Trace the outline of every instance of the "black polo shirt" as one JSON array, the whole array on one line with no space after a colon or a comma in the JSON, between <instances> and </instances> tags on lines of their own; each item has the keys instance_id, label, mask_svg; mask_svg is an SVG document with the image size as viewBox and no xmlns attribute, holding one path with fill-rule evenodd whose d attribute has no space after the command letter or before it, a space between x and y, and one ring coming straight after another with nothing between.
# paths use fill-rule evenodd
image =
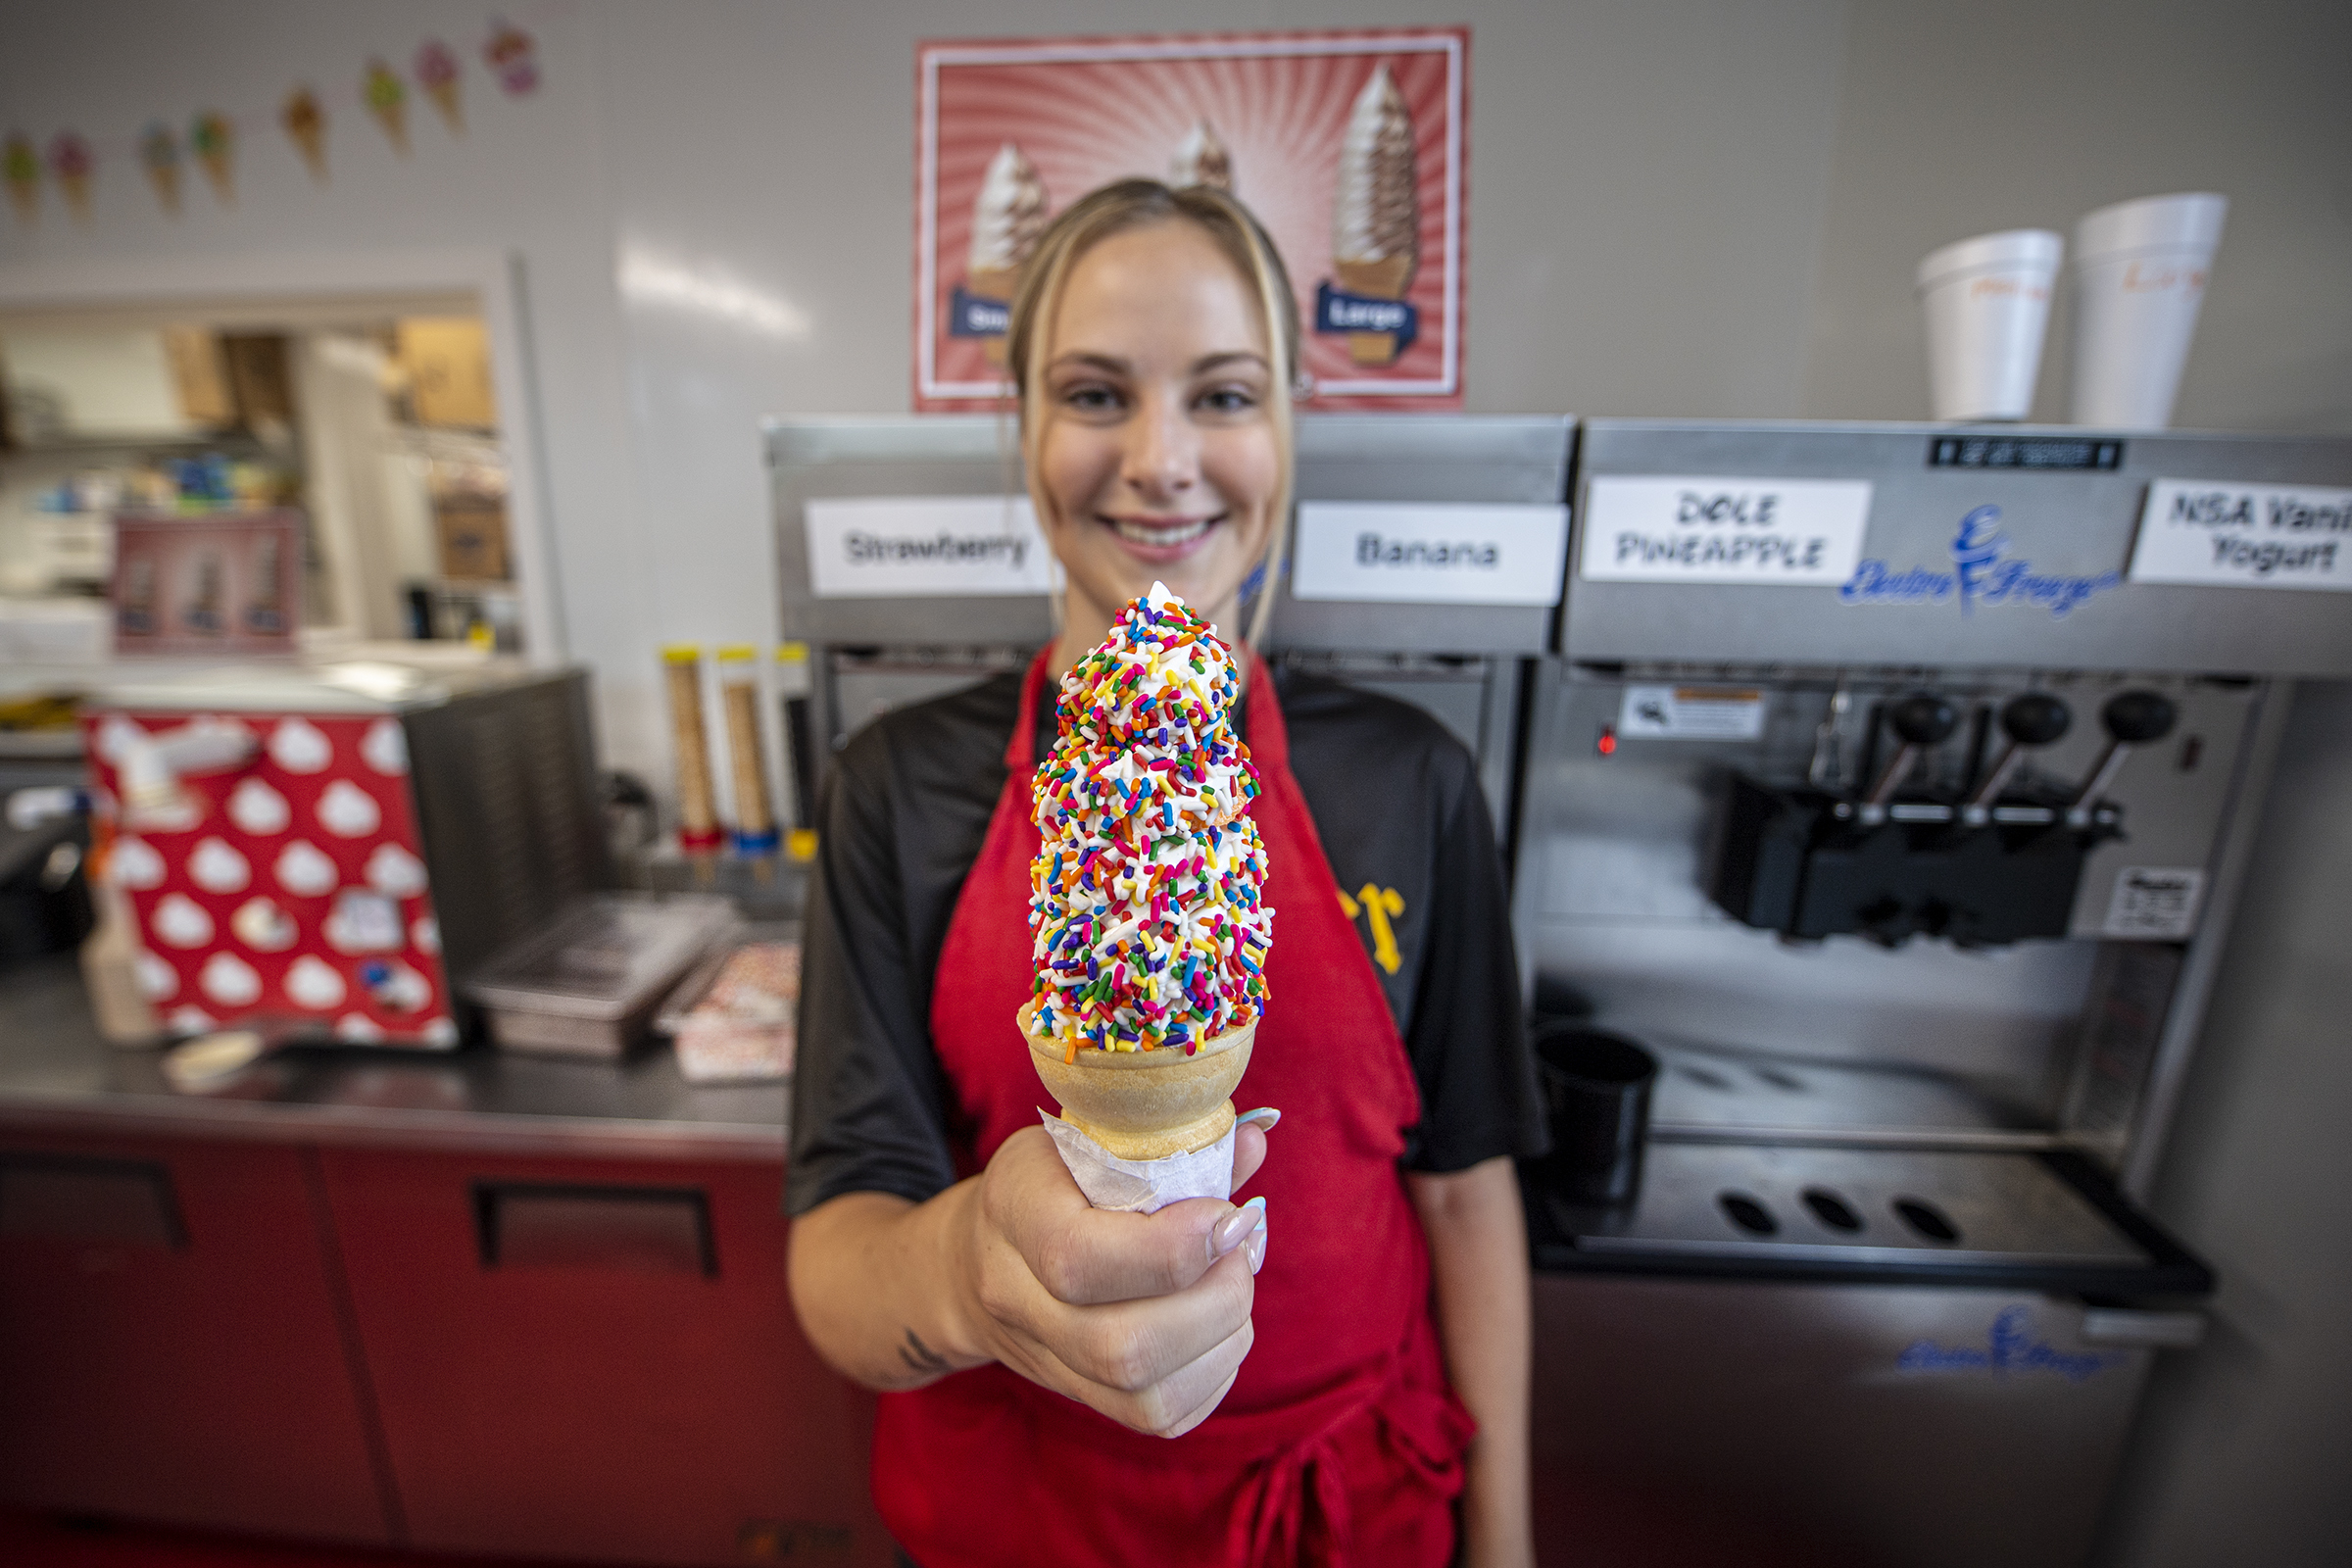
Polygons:
<instances>
[{"instance_id":1,"label":"black polo shirt","mask_svg":"<svg viewBox=\"0 0 2352 1568\"><path fill-rule=\"evenodd\" d=\"M928 1028L935 971L955 906L1006 776L1002 757L1017 715L1021 677L1006 673L966 690L886 714L854 737L837 758L818 805L819 851L808 896L786 1207L797 1215L846 1192L880 1191L921 1202L956 1180L947 1132L949 1091ZM1488 812L1470 756L1439 722L1414 707L1298 671L1276 675L1294 772L1408 1051L1422 1105L1402 1161L1412 1171L1454 1172L1498 1155L1528 1156L1544 1150L1543 1113L1522 1018L1504 882ZM1050 749L1054 719L1050 702L1038 713L1037 756ZM1237 721L1249 736L1246 703Z\"/></svg>"}]
</instances>

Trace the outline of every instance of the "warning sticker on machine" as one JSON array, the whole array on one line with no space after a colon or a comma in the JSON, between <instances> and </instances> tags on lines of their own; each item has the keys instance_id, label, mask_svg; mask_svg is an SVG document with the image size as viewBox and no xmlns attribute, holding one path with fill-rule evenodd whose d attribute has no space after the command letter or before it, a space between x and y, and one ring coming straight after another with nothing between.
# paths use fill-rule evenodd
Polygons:
<instances>
[{"instance_id":1,"label":"warning sticker on machine","mask_svg":"<svg viewBox=\"0 0 2352 1568\"><path fill-rule=\"evenodd\" d=\"M1619 734L1629 738L1665 738L1751 740L1762 735L1765 712L1763 693L1753 689L1639 685L1626 688L1618 721Z\"/></svg>"},{"instance_id":2,"label":"warning sticker on machine","mask_svg":"<svg viewBox=\"0 0 2352 1568\"><path fill-rule=\"evenodd\" d=\"M2193 933L2205 873L2199 868L2166 867L2124 867L2117 877L2103 927L2103 936L2130 939L2184 939Z\"/></svg>"}]
</instances>

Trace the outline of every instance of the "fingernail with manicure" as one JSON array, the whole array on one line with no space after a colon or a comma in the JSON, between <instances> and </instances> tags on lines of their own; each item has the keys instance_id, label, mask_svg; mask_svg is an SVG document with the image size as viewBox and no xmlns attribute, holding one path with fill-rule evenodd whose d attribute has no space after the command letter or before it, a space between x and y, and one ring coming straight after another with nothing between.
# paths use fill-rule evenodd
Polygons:
<instances>
[{"instance_id":1,"label":"fingernail with manicure","mask_svg":"<svg viewBox=\"0 0 2352 1568\"><path fill-rule=\"evenodd\" d=\"M1279 1121L1282 1114L1279 1109L1272 1107L1260 1107L1244 1113L1237 1118L1237 1124L1254 1124L1263 1132L1270 1132Z\"/></svg>"},{"instance_id":2,"label":"fingernail with manicure","mask_svg":"<svg viewBox=\"0 0 2352 1568\"><path fill-rule=\"evenodd\" d=\"M1246 1244L1246 1252L1252 1275L1256 1275L1262 1267L1268 1244L1268 1230L1261 1213L1261 1223L1251 1231Z\"/></svg>"},{"instance_id":3,"label":"fingernail with manicure","mask_svg":"<svg viewBox=\"0 0 2352 1568\"><path fill-rule=\"evenodd\" d=\"M1260 1227L1266 1202L1263 1197L1252 1199L1219 1220L1209 1233L1208 1242L1212 1260L1228 1254L1249 1236Z\"/></svg>"}]
</instances>

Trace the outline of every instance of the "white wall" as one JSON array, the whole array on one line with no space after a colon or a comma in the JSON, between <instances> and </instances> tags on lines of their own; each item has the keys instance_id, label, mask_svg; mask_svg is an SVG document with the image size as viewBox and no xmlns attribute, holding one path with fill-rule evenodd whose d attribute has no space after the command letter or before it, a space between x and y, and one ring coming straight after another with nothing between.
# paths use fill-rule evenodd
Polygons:
<instances>
[{"instance_id":1,"label":"white wall","mask_svg":"<svg viewBox=\"0 0 2352 1568\"><path fill-rule=\"evenodd\" d=\"M2220 190L2232 203L2175 417L2180 427L2336 430L2352 429L2352 136L2342 114L2342 68L2352 56L2352 7L2335 0L1983 0L1964 6L1926 0L1868 0L1853 9L1832 191L1813 289L1802 412L1810 417L1929 418L1925 339L1911 279L1917 262L1940 244L2017 226L2071 231L2082 214L2116 201L2179 190ZM2066 417L2073 316L2063 287L2053 315L2035 416Z\"/></svg>"},{"instance_id":2,"label":"white wall","mask_svg":"<svg viewBox=\"0 0 2352 1568\"><path fill-rule=\"evenodd\" d=\"M69 124L101 144L91 222L74 225L52 196L36 231L0 220L0 264L267 250L503 246L521 254L567 646L597 667L606 752L616 762L667 774L652 659L661 641L773 640L776 627L757 420L777 413L900 411L907 407L913 46L922 37L1223 27L1354 26L1428 22L1420 5L1009 0L986 8L906 0L847 7L720 0L549 0L509 10L540 38L546 86L520 102L494 91L476 56L484 10L424 0L358 6L262 0L236 6L88 0L22 15L0 64L8 119L43 139ZM1473 410L1792 416L1800 407L1806 301L1830 174L1844 11L1840 0L1656 0L1556 5L1475 0L1446 14L1473 25L1469 398ZM180 125L210 104L247 112L236 208L223 212L190 167L180 220L165 219L129 156L129 140L158 114ZM420 97L410 105L411 157L398 159L357 104L356 79L370 52L402 64L433 32L466 50L467 136L453 141ZM296 79L311 81L329 111L330 183L316 186L273 120Z\"/></svg>"}]
</instances>

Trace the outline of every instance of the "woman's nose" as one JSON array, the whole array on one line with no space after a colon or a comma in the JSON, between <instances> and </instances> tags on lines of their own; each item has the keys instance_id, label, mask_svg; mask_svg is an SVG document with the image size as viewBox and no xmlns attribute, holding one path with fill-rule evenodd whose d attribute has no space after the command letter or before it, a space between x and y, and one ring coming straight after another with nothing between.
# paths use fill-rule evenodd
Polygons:
<instances>
[{"instance_id":1,"label":"woman's nose","mask_svg":"<svg viewBox=\"0 0 2352 1568\"><path fill-rule=\"evenodd\" d=\"M1154 399L1147 401L1129 425L1121 477L1140 493L1149 496L1166 496L1182 492L1198 480L1200 459L1199 438L1180 408Z\"/></svg>"}]
</instances>

